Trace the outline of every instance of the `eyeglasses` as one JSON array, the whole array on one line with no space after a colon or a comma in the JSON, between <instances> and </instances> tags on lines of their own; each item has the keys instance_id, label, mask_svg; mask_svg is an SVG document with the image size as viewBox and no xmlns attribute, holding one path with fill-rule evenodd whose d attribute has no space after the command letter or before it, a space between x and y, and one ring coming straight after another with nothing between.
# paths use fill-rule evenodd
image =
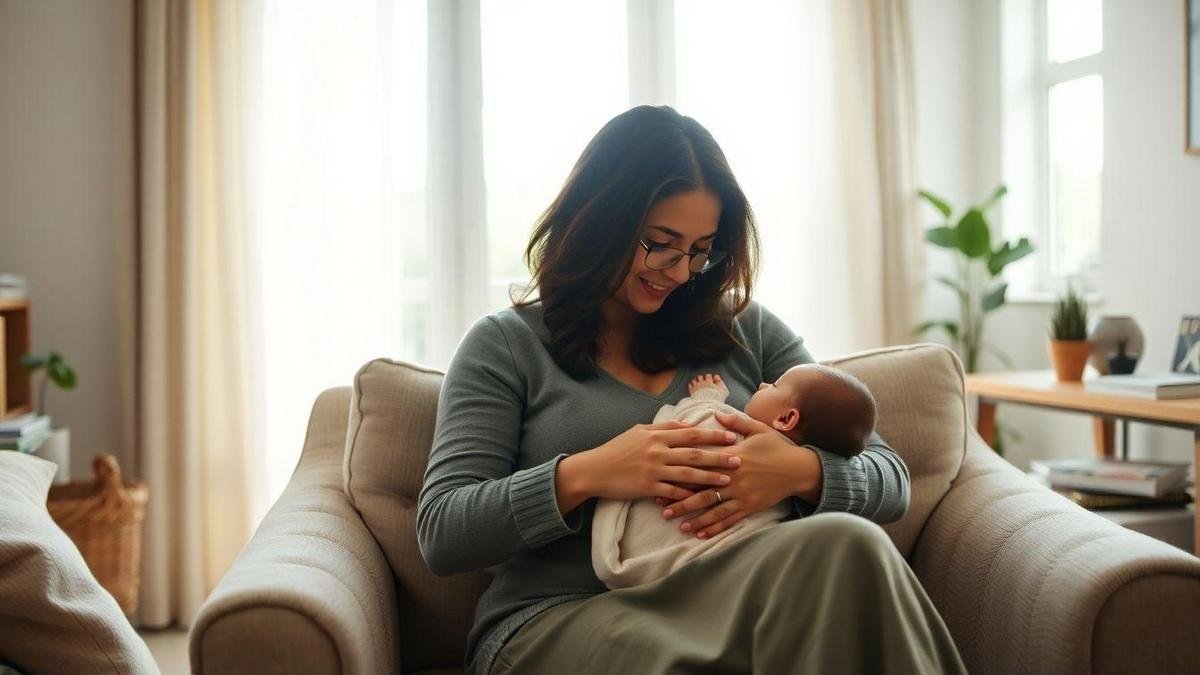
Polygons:
<instances>
[{"instance_id":1,"label":"eyeglasses","mask_svg":"<svg viewBox=\"0 0 1200 675\"><path fill-rule=\"evenodd\" d=\"M724 260L727 252L710 249L688 253L682 250L639 239L638 242L647 252L645 265L652 270L664 270L672 268L685 256L689 258L688 269L693 274L700 274L708 271Z\"/></svg>"}]
</instances>

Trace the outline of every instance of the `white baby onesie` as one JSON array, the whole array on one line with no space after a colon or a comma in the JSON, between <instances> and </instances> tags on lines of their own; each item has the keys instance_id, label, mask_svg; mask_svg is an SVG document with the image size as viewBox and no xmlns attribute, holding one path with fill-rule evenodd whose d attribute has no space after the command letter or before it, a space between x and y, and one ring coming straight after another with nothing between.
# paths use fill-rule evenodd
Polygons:
<instances>
[{"instance_id":1,"label":"white baby onesie","mask_svg":"<svg viewBox=\"0 0 1200 675\"><path fill-rule=\"evenodd\" d=\"M752 533L783 520L790 512L786 501L739 521L729 528L706 539L698 539L693 532L680 532L679 525L702 510L668 520L662 517L662 509L651 497L629 501L600 499L595 510L592 527L592 563L598 578L611 589L641 585L663 577L704 553L726 547ZM654 423L675 420L693 423L699 428L726 429L714 418L716 412L746 416L725 403L728 393L724 386L700 388L674 406L665 404L655 416Z\"/></svg>"}]
</instances>

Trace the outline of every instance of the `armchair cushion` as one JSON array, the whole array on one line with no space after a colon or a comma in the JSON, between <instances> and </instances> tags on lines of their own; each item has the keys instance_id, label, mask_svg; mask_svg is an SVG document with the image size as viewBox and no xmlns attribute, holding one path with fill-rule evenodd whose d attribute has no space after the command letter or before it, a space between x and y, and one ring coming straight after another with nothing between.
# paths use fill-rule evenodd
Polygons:
<instances>
[{"instance_id":1,"label":"armchair cushion","mask_svg":"<svg viewBox=\"0 0 1200 675\"><path fill-rule=\"evenodd\" d=\"M400 614L399 621L406 671L461 664L476 601L488 581L482 572L443 577L433 575L418 552L416 530L416 506L432 441L442 372L386 359L376 359L361 367L354 379L343 467L345 493L380 546L396 576Z\"/></svg>"},{"instance_id":2,"label":"armchair cushion","mask_svg":"<svg viewBox=\"0 0 1200 675\"><path fill-rule=\"evenodd\" d=\"M947 492L963 461L967 432L967 421L961 364L954 353L941 345L919 344L867 351L834 359L826 363L850 372L866 384L876 399L878 411L877 431L906 463L911 476L911 498L908 512L899 521L883 526L901 553L907 557L933 509Z\"/></svg>"}]
</instances>

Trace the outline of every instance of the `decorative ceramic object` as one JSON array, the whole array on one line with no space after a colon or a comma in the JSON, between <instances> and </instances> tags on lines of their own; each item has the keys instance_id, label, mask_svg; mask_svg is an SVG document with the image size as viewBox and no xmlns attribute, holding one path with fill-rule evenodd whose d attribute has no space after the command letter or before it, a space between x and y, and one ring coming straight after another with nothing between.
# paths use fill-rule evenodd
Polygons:
<instances>
[{"instance_id":1,"label":"decorative ceramic object","mask_svg":"<svg viewBox=\"0 0 1200 675\"><path fill-rule=\"evenodd\" d=\"M70 429L64 428L55 429L38 450L33 453L34 455L58 465L52 484L59 485L70 482Z\"/></svg>"},{"instance_id":2,"label":"decorative ceramic object","mask_svg":"<svg viewBox=\"0 0 1200 675\"><path fill-rule=\"evenodd\" d=\"M1050 347L1052 360L1058 380L1064 382L1080 382L1091 352L1091 344L1085 340L1050 340Z\"/></svg>"},{"instance_id":3,"label":"decorative ceramic object","mask_svg":"<svg viewBox=\"0 0 1200 675\"><path fill-rule=\"evenodd\" d=\"M1132 366L1126 372L1112 374L1127 374L1132 372L1141 356L1144 348L1144 336L1138 324L1129 315L1105 315L1100 317L1089 332L1088 339L1092 344L1091 365L1102 374L1113 372L1109 362L1118 354L1120 343L1125 341L1125 357L1132 360ZM1126 361L1121 361L1122 365L1128 365Z\"/></svg>"}]
</instances>

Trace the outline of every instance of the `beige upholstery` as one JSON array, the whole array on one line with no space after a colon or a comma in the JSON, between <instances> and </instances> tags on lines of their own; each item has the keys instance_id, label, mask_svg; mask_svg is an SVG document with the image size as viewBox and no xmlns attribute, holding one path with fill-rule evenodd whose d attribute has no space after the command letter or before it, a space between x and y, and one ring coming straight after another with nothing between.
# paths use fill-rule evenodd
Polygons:
<instances>
[{"instance_id":1,"label":"beige upholstery","mask_svg":"<svg viewBox=\"0 0 1200 675\"><path fill-rule=\"evenodd\" d=\"M967 427L958 362L946 349L926 345L878 350L833 361L864 380L880 400L880 431L906 460L914 482L909 514L886 530L906 555L947 623L971 672L985 673L1180 670L1193 669L1200 660L1200 561L1171 547L1115 526L1042 488L990 452ZM353 406L347 389L330 390L317 399L302 460L286 492L206 605L191 635L193 668L196 673L456 671L476 596L485 581L481 572L438 579L425 570L415 538L415 503L431 438L440 373L386 360L375 360L357 373Z\"/></svg>"},{"instance_id":2,"label":"beige upholstery","mask_svg":"<svg viewBox=\"0 0 1200 675\"><path fill-rule=\"evenodd\" d=\"M475 602L488 581L482 572L437 578L427 567L416 548L416 508L433 431L442 373L394 361L376 358L356 373L345 447L345 491L387 557L397 577L398 610L405 671L410 671L461 663L465 649L465 638L473 617ZM430 635L440 636L435 640L425 639Z\"/></svg>"},{"instance_id":3,"label":"beige upholstery","mask_svg":"<svg viewBox=\"0 0 1200 675\"><path fill-rule=\"evenodd\" d=\"M13 451L0 451L0 672L7 663L25 673L104 673L113 675L158 673L158 669L147 647L130 624L113 597L96 581L76 546L55 523L46 510L47 493L57 468L52 462Z\"/></svg>"},{"instance_id":4,"label":"beige upholstery","mask_svg":"<svg viewBox=\"0 0 1200 675\"><path fill-rule=\"evenodd\" d=\"M301 459L285 491L258 528L257 532L205 603L193 625L190 638L191 666L196 673L384 673L396 670L399 663L397 606L392 572L383 553L342 491L342 469L350 388L338 388L320 394L313 409Z\"/></svg>"},{"instance_id":5,"label":"beige upholstery","mask_svg":"<svg viewBox=\"0 0 1200 675\"><path fill-rule=\"evenodd\" d=\"M840 358L827 362L851 373L868 385L877 402L877 430L904 460L909 469L912 485L909 510L901 520L884 526L901 553L908 556L929 514L948 490L962 463L964 443L968 430L961 364L953 352L942 346L926 344L869 351Z\"/></svg>"}]
</instances>

